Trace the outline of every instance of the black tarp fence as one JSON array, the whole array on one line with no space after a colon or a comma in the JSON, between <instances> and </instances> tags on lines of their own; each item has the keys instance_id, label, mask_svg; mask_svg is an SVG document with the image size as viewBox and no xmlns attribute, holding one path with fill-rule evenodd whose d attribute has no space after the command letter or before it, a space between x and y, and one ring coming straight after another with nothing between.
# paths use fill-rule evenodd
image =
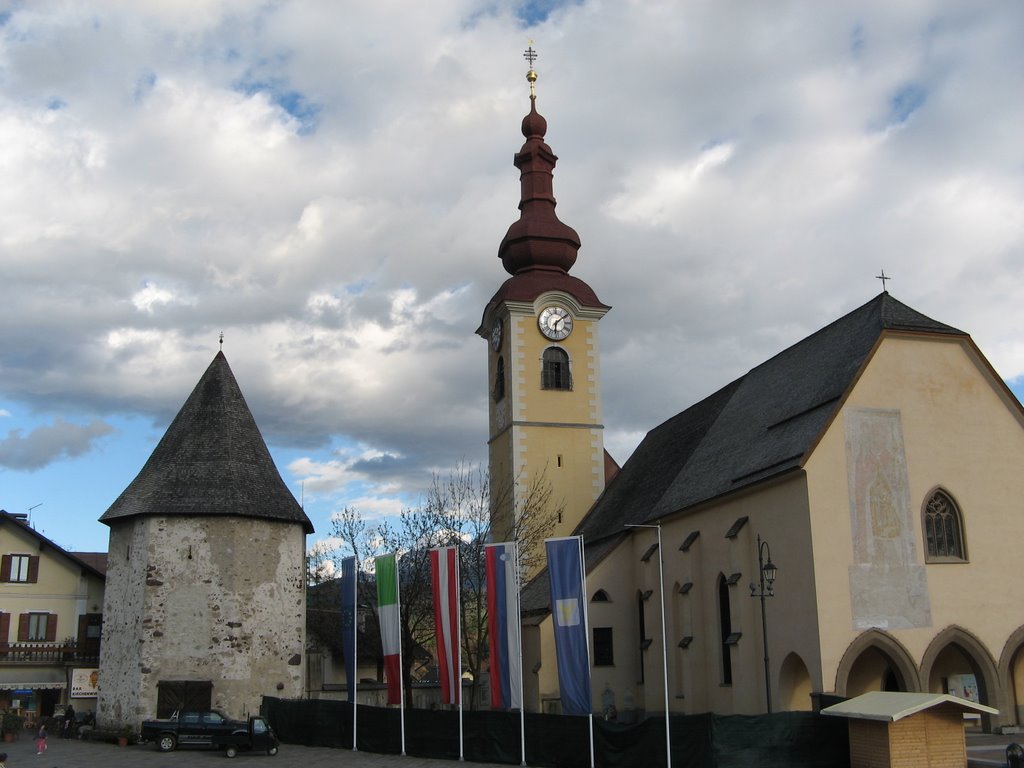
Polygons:
<instances>
[{"instance_id":1,"label":"black tarp fence","mask_svg":"<svg viewBox=\"0 0 1024 768\"><path fill-rule=\"evenodd\" d=\"M672 766L678 768L849 768L847 724L845 719L795 712L755 716L719 716L708 714L671 717ZM283 743L352 749L352 708L347 702L328 700L286 700L265 696L261 709ZM653 717L632 725L594 719L595 765L604 768L665 768L665 718ZM532 714L525 716L526 761L529 766L556 768L587 768L589 764L589 743L586 717ZM518 714L485 710L463 712L464 756L467 761L520 764L520 719ZM458 711L413 709L405 711L406 754L431 758L458 759ZM358 747L361 751L396 754L401 753L400 710L360 705L357 713Z\"/></svg>"}]
</instances>

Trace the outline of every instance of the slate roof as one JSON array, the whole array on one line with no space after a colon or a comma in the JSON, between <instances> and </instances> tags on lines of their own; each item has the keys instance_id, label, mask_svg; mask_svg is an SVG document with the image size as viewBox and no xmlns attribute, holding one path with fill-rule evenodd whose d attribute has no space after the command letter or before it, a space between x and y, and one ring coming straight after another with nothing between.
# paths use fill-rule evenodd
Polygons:
<instances>
[{"instance_id":1,"label":"slate roof","mask_svg":"<svg viewBox=\"0 0 1024 768\"><path fill-rule=\"evenodd\" d=\"M231 516L300 523L307 534L313 532L312 524L281 478L223 353L219 351L138 475L99 520L109 525L114 521L142 515L175 516Z\"/></svg>"},{"instance_id":2,"label":"slate roof","mask_svg":"<svg viewBox=\"0 0 1024 768\"><path fill-rule=\"evenodd\" d=\"M740 378L650 431L576 530L591 542L620 532L626 523L640 523L691 507L802 466L808 454L832 418L883 331L967 336L964 332L923 315L883 292L867 303L759 365Z\"/></svg>"},{"instance_id":3,"label":"slate roof","mask_svg":"<svg viewBox=\"0 0 1024 768\"><path fill-rule=\"evenodd\" d=\"M610 551L609 544L618 542L627 524L644 523L703 503L800 467L833 417L883 331L966 336L964 332L923 315L884 293L778 354L731 383L651 430L574 531L583 536L588 571ZM547 575L544 571L523 589L523 613L548 611Z\"/></svg>"}]
</instances>

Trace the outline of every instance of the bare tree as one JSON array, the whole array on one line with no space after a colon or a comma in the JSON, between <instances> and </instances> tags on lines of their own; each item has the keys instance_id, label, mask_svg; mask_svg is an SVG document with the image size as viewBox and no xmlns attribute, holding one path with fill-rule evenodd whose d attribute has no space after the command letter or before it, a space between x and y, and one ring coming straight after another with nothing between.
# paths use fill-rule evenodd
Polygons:
<instances>
[{"instance_id":1,"label":"bare tree","mask_svg":"<svg viewBox=\"0 0 1024 768\"><path fill-rule=\"evenodd\" d=\"M489 655L489 647L486 584L485 545L492 542L494 531L492 516L493 490L488 473L478 466L460 463L445 478L435 475L425 506L434 527L454 533L459 542L461 602L461 638L463 670L470 673L471 681L468 708L476 709L479 682ZM514 521L509 539L518 542L519 560L519 573L524 576L539 568L543 539L550 535L561 510L551 505L552 491L545 472L527 482L525 492L514 506Z\"/></svg>"},{"instance_id":2,"label":"bare tree","mask_svg":"<svg viewBox=\"0 0 1024 768\"><path fill-rule=\"evenodd\" d=\"M347 507L333 516L332 535L337 547L332 551L310 551L311 574L337 571L337 564L327 565L340 555L353 554L362 569L368 569L371 557L392 552L399 552L400 616L406 706L412 706L411 684L424 658L424 648L436 653L437 643L430 572L429 549L444 546L458 546L460 561L462 667L472 678L468 707L476 708L477 686L488 656L487 612L484 546L492 539L492 486L487 472L477 465L459 463L444 477L436 474L423 504L416 508L403 510L394 522L386 520L371 529L360 511ZM519 542L520 574L532 574L540 567L543 539L551 534L560 510L552 502L552 490L544 472L526 482L525 491L515 505L510 539ZM500 491L511 495L512 488Z\"/></svg>"}]
</instances>

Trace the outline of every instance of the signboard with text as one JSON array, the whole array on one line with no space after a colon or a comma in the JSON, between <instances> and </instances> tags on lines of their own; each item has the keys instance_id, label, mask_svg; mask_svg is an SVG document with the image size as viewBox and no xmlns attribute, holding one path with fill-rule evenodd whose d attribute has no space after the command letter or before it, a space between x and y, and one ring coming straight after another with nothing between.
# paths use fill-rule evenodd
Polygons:
<instances>
[{"instance_id":1,"label":"signboard with text","mask_svg":"<svg viewBox=\"0 0 1024 768\"><path fill-rule=\"evenodd\" d=\"M70 698L96 698L98 693L98 669L94 668L78 668L72 670L71 681L71 687Z\"/></svg>"}]
</instances>

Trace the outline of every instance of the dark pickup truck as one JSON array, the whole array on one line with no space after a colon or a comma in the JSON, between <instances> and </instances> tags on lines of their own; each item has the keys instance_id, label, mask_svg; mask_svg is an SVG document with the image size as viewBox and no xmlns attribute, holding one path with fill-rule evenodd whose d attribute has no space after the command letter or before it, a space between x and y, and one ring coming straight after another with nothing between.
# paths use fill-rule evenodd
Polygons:
<instances>
[{"instance_id":1,"label":"dark pickup truck","mask_svg":"<svg viewBox=\"0 0 1024 768\"><path fill-rule=\"evenodd\" d=\"M266 720L259 716L251 716L247 722L230 720L215 710L203 711L189 711L177 713L170 718L144 721L141 728L142 741L155 741L158 751L169 752L178 747L199 747L224 749L229 757L234 757L238 751L253 750L264 750L270 755L277 754L279 742Z\"/></svg>"}]
</instances>

